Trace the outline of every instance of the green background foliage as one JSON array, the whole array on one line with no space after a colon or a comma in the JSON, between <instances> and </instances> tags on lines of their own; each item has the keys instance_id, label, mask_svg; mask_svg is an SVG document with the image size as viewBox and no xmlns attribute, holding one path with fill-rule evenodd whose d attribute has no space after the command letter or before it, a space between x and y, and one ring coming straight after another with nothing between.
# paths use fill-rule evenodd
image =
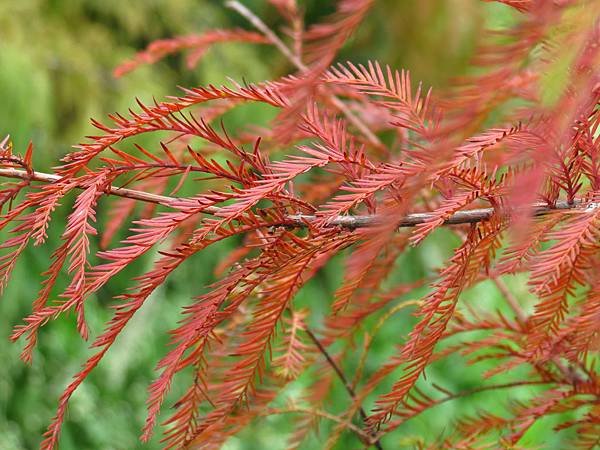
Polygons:
<instances>
[{"instance_id":1,"label":"green background foliage","mask_svg":"<svg viewBox=\"0 0 600 450\"><path fill-rule=\"evenodd\" d=\"M244 20L213 0L21 0L0 2L0 135L10 133L17 151L22 151L31 139L35 145L34 162L41 170L49 167L74 144L93 131L89 120L134 106L136 97L146 101L178 93L176 87L225 82L227 77L257 81L285 73L289 65L271 48L230 43L213 48L193 71L186 70L184 58L178 55L114 80L112 68L155 39L196 32L216 27L247 26ZM213 268L238 243L226 242L189 261L146 304L99 367L73 396L62 436L61 450L159 448L160 432L148 445L139 444L138 437L145 415L146 388L154 376L153 367L165 350L168 330L176 325L182 307L214 279ZM0 304L0 450L34 449L55 411L57 399L72 375L91 352L77 335L73 317L63 317L43 328L33 364L30 368L18 360L21 345L8 343L10 331L29 311L38 286L68 212L68 204L55 217L48 245L26 251ZM471 0L380 0L367 21L340 55L340 60L363 62L373 58L397 68L410 68L414 79L438 88L465 71L475 40L485 21L496 24L514 19L509 9ZM500 406L505 399L504 392L492 392L443 405L415 419L383 443L389 448L415 448L422 437L443 436L448 430L453 411L475 411L475 402L485 401ZM443 229L398 261L396 276L408 281L435 273L459 241ZM227 442L227 449L285 448L285 432L292 430L291 417L269 417ZM151 267L151 255L123 274L88 302L86 311L93 333L98 333L109 318L111 298L125 291L132 277ZM408 310L401 311L380 330L365 369L371 373L391 355L413 322ZM340 281L341 262L337 260L303 289L296 302L314 310L324 311ZM465 368L455 357L433 367L428 376L449 390L473 389L486 365ZM465 294L465 298L496 308L505 308L493 286L482 285ZM560 436L550 438L544 421L526 436L526 442L560 449ZM302 1L309 21L315 21L333 10L333 1ZM268 24L282 25L275 12L264 0L246 1ZM268 119L263 112L235 115L227 125L232 129ZM348 397L338 381L331 395L335 410L346 408ZM320 448L330 424L323 424L320 434L309 437L304 448ZM299 398L305 378L286 392L292 398ZM521 296L529 295L517 279L513 281ZM341 441L339 449L357 444L354 440ZM180 390L175 382L171 403ZM343 367L351 375L354 367Z\"/></svg>"}]
</instances>

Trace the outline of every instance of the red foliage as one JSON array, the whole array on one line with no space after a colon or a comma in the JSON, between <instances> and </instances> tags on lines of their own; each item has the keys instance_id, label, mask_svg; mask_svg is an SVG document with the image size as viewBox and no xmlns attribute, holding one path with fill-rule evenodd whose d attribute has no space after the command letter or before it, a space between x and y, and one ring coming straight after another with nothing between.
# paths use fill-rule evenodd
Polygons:
<instances>
[{"instance_id":1,"label":"red foliage","mask_svg":"<svg viewBox=\"0 0 600 450\"><path fill-rule=\"evenodd\" d=\"M461 417L449 433L438 440L424 437L425 445L437 448L480 448L518 446L527 429L546 415L570 411L573 418L556 429L575 428L572 448L595 448L600 441L600 380L597 357L600 346L600 44L600 5L584 1L502 1L522 14L513 29L489 31L482 39L473 62L476 75L460 79L446 92L437 94L412 82L408 71L395 71L378 63L330 65L373 4L373 0L340 0L335 14L306 29L295 0L270 0L290 28L291 49L249 11L238 8L259 31L231 30L159 41L116 70L118 75L177 51L190 50L192 63L213 43L229 41L270 44L282 51L298 71L269 83L184 89L184 95L109 117L109 124L92 121L99 132L66 156L53 175L36 172L31 165L31 145L23 157L15 155L7 138L0 143L0 175L21 180L2 186L0 206L8 206L0 224L15 234L1 244L0 287L4 287L18 258L29 243L44 244L52 213L71 191L79 191L31 314L14 331L12 339L27 338L22 358L30 362L40 326L73 309L82 338L89 338L83 307L91 296L143 255L161 246L154 268L136 280L137 286L115 299L114 316L93 342L94 354L65 390L41 448L56 449L69 398L103 357L135 313L170 274L193 255L226 238L243 235L244 247L232 253L219 269L223 277L187 306L149 390L148 415L141 439L149 439L176 373L192 368L190 384L165 426L164 448L214 448L257 418L268 414L295 413L301 416L289 445L299 446L309 429L325 419L336 423L326 445L331 446L347 431L364 444L384 448L385 438L408 420L445 402L487 391L536 386L527 400L506 402L504 416L483 403L478 413ZM462 242L434 280L403 282L391 276L397 260L445 224ZM496 367L483 373L480 388L454 393L425 379L429 365L457 354L471 365L493 360ZM338 255L346 255L344 279L324 314L298 307L295 294ZM392 316L417 303L416 322L406 339L398 335L396 353L374 370L364 367L373 337ZM242 102L260 102L280 111L271 130L217 131L211 123ZM465 302L464 290L487 280L494 282L512 310L511 315ZM315 369L323 378L307 387L301 403L284 408L271 406L287 385ZM544 80L568 47L573 57L556 100L544 99ZM102 250L90 256L98 201L119 195L101 239ZM121 141L156 131L169 132L172 138L151 148L120 149ZM527 314L526 299L517 299L503 282L517 273L527 277L534 308ZM328 391L338 378L350 397L346 407L329 412ZM138 201L148 204L124 240L111 248L114 234L123 227ZM428 283L431 291L416 303L402 298ZM352 380L341 369L349 360L359 367ZM69 280L65 291L56 295L56 281L66 273ZM502 383L485 381L501 373L513 380ZM197 189L194 196L177 196L183 186ZM12 204L21 191L27 191L20 203ZM200 138L208 144L198 147L191 138ZM357 355L357 343L364 342L363 355ZM219 151L227 159L211 159ZM394 142L383 144L384 134Z\"/></svg>"}]
</instances>

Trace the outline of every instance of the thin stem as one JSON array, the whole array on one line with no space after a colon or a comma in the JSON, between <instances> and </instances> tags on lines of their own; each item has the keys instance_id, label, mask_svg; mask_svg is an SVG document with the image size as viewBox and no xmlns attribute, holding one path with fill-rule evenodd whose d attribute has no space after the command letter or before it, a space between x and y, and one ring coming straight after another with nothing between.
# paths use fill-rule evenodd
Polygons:
<instances>
[{"instance_id":1,"label":"thin stem","mask_svg":"<svg viewBox=\"0 0 600 450\"><path fill-rule=\"evenodd\" d=\"M515 314L518 323L522 331L526 333L528 317L521 307L517 299L510 290L503 280L493 275L491 278ZM559 357L553 356L550 359L561 373L565 379L573 383L582 381L576 372L572 369L570 365L565 364Z\"/></svg>"},{"instance_id":2,"label":"thin stem","mask_svg":"<svg viewBox=\"0 0 600 450\"><path fill-rule=\"evenodd\" d=\"M366 440L372 438L366 432L353 424L344 421L337 416L326 412L327 411L316 410L308 408L296 407L280 408L275 408L267 409L258 413L258 415L267 417L276 414L296 414L301 413L315 416L327 419L345 426L356 434L361 438Z\"/></svg>"},{"instance_id":3,"label":"thin stem","mask_svg":"<svg viewBox=\"0 0 600 450\"><path fill-rule=\"evenodd\" d=\"M522 330L526 327L527 321L527 316L521 307L518 301L509 289L507 285L499 278L495 276L492 276L492 280L500 292L504 297L506 301L513 311L519 325Z\"/></svg>"},{"instance_id":4,"label":"thin stem","mask_svg":"<svg viewBox=\"0 0 600 450\"><path fill-rule=\"evenodd\" d=\"M269 40L296 68L304 72L311 69L303 63L301 59L290 50L287 46L263 21L244 5L236 0L230 0L225 3L227 7L237 12L245 18ZM382 143L376 135L351 111L350 111L345 103L333 94L328 94L329 97L335 107L340 110L353 125L366 136L370 143L378 147L382 147Z\"/></svg>"},{"instance_id":5,"label":"thin stem","mask_svg":"<svg viewBox=\"0 0 600 450\"><path fill-rule=\"evenodd\" d=\"M421 305L421 301L417 300L407 300L393 307L385 312L385 314L381 316L369 333L365 335L365 343L363 352L360 359L352 385L356 386L362 374L367 355L370 350L376 336L383 325L395 314L401 310L408 307Z\"/></svg>"},{"instance_id":6,"label":"thin stem","mask_svg":"<svg viewBox=\"0 0 600 450\"><path fill-rule=\"evenodd\" d=\"M443 392L447 393L447 396L434 400L425 408L422 406L411 415L407 417L403 417L399 420L390 423L388 427L378 433L377 438L382 436L425 411L444 403L461 398L492 390L508 389L516 387L530 386L550 384L555 384L557 382L541 380L537 381L521 381L477 387L457 393L450 393L444 389L443 390L436 386L435 387Z\"/></svg>"},{"instance_id":7,"label":"thin stem","mask_svg":"<svg viewBox=\"0 0 600 450\"><path fill-rule=\"evenodd\" d=\"M282 54L300 70L307 70L308 68L287 46L263 21L244 5L238 1L234 0L225 2L226 7L230 8L238 13L246 19L268 39Z\"/></svg>"},{"instance_id":8,"label":"thin stem","mask_svg":"<svg viewBox=\"0 0 600 450\"><path fill-rule=\"evenodd\" d=\"M116 187L109 187L104 191L108 194L176 208L181 198L149 193L132 189ZM531 211L534 217L542 216L557 210L571 210L583 213L600 208L600 204L593 203L582 208L582 202L577 200L572 204L565 201L557 201L555 205L551 206L545 203L535 203L529 207L524 207L521 212ZM444 221L444 225L454 225L481 222L488 220L500 211L493 208L482 208L455 212ZM357 216L345 215L336 217L327 224L328 227L339 227L347 229L364 228L378 224L380 219L377 215L361 215ZM58 175L34 171L29 171L12 168L0 168L0 177L21 179L49 183L59 182L62 178ZM298 214L286 216L280 223L271 224L281 226L303 228L317 221L318 217L313 215ZM407 215L398 222L398 227L414 227L438 216L432 213L413 213ZM206 207L203 212L210 214L217 214L220 210L219 206Z\"/></svg>"},{"instance_id":9,"label":"thin stem","mask_svg":"<svg viewBox=\"0 0 600 450\"><path fill-rule=\"evenodd\" d=\"M316 336L309 328L305 328L305 331L309 337L327 361L343 384L346 390L353 401L356 401L356 394L352 385L346 377L342 370ZM367 415L362 405L359 409L360 415L363 422L366 423ZM378 450L384 450L378 438L373 444Z\"/></svg>"}]
</instances>

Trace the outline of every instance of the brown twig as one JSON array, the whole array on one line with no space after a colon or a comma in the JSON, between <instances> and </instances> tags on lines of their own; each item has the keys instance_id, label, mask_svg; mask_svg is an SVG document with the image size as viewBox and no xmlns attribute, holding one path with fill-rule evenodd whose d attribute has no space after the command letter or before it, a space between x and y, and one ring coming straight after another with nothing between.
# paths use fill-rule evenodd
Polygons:
<instances>
[{"instance_id":1,"label":"brown twig","mask_svg":"<svg viewBox=\"0 0 600 450\"><path fill-rule=\"evenodd\" d=\"M297 55L294 55L284 42L256 15L244 5L236 0L230 0L225 3L227 7L237 12L245 18L269 40L296 68L304 72L310 70ZM349 121L375 146L380 147L383 145L379 138L349 109L345 103L333 94L328 94L333 105L344 114Z\"/></svg>"},{"instance_id":2,"label":"brown twig","mask_svg":"<svg viewBox=\"0 0 600 450\"><path fill-rule=\"evenodd\" d=\"M318 349L320 353L324 356L328 363L332 368L344 386L349 395L353 401L356 401L356 394L352 385L346 377L339 366L331 356L327 350L315 335L309 328L305 328L305 331L309 337ZM362 405L359 409L360 415L363 422L366 423L367 415ZM378 438L373 444L378 450L384 450Z\"/></svg>"},{"instance_id":3,"label":"brown twig","mask_svg":"<svg viewBox=\"0 0 600 450\"><path fill-rule=\"evenodd\" d=\"M180 200L180 198L154 194L132 189L116 187L110 187L105 190L107 194L158 204L169 207L175 207ZM555 205L551 206L545 203L536 203L517 212L526 213L529 209L534 217L541 216L558 210L583 212L590 211L600 208L600 204L593 203L582 208L582 201L571 203L564 201L557 201ZM474 223L488 220L500 211L493 208L481 208L461 211L453 214L444 221L444 225L452 225ZM330 227L339 227L349 229L363 228L375 225L380 221L378 215L362 215L358 216L344 215L335 218L326 224ZM28 172L24 170L12 168L0 168L0 178L14 178L49 183L59 182L62 178L58 175L35 171ZM318 220L318 216L301 214L286 216L281 223L275 225L303 228ZM435 218L435 213L410 213L398 222L398 227L413 227ZM203 212L210 214L218 214L221 208L213 206L206 208ZM505 214L509 214L508 210Z\"/></svg>"},{"instance_id":4,"label":"brown twig","mask_svg":"<svg viewBox=\"0 0 600 450\"><path fill-rule=\"evenodd\" d=\"M176 198L155 194L145 192L132 189L116 187L111 187L106 190L107 194L143 201L149 203L161 204L167 206L177 200ZM0 177L9 178L17 178L27 180L49 183L56 183L63 178L58 175L35 171L26 172L28 171L12 168L0 168Z\"/></svg>"},{"instance_id":5,"label":"brown twig","mask_svg":"<svg viewBox=\"0 0 600 450\"><path fill-rule=\"evenodd\" d=\"M444 221L444 225L452 225L474 223L480 222L488 220L494 215L500 212L493 208L480 208L468 210L459 211L453 214ZM351 229L367 227L377 224L379 219L377 215L349 216L339 216L330 222L330 226L338 226ZM522 213L527 212L527 209L531 209L534 217L541 216L557 210L573 210L586 211L581 208L581 202L576 202L572 204L565 201L557 201L555 205L551 206L546 203L541 202L533 204L528 208L523 208ZM435 215L431 213L428 212L424 213L416 213L408 214L398 223L398 227L413 227L423 223L432 219ZM317 217L312 215L291 215L286 218L290 226L301 226L317 220ZM594 205L589 208L594 209L600 207L600 205Z\"/></svg>"}]
</instances>

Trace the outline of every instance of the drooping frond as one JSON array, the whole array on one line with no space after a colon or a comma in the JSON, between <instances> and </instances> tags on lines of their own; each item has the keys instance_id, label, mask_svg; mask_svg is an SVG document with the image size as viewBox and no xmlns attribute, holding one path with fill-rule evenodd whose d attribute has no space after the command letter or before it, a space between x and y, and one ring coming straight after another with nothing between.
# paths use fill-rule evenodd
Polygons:
<instances>
[{"instance_id":1,"label":"drooping frond","mask_svg":"<svg viewBox=\"0 0 600 450\"><path fill-rule=\"evenodd\" d=\"M202 57L209 47L216 43L227 42L268 43L268 40L262 35L255 32L251 32L239 29L235 30L222 30L216 29L197 35L180 36L175 38L159 40L153 42L143 51L138 53L134 58L119 65L114 71L115 77L120 77L134 70L144 64L152 64L169 55L178 52L186 50L190 52L187 58L187 64L189 68L193 68Z\"/></svg>"},{"instance_id":2,"label":"drooping frond","mask_svg":"<svg viewBox=\"0 0 600 450\"><path fill-rule=\"evenodd\" d=\"M179 249L171 254L163 257L156 263L155 268L141 279L138 290L131 294L124 294L123 303L116 305L114 315L104 332L93 341L92 348L99 348L98 352L89 358L83 366L80 372L74 376L73 380L67 387L61 396L57 412L46 432L40 448L44 450L51 450L56 448L62 423L64 419L70 397L87 376L98 364L113 344L123 329L141 307L152 292L163 283L167 276L181 264L195 250L188 246Z\"/></svg>"},{"instance_id":3,"label":"drooping frond","mask_svg":"<svg viewBox=\"0 0 600 450\"><path fill-rule=\"evenodd\" d=\"M600 216L597 209L584 209L575 213L564 221L561 227L547 235L546 240L557 240L558 243L539 253L532 262L530 283L540 301L536 306L536 310L531 319L531 342L532 348L539 346L542 338L549 334L555 334L568 312L568 297L574 294L573 290L577 284L585 284L584 272L590 263L589 258L598 248L599 231L598 226L598 220Z\"/></svg>"},{"instance_id":4,"label":"drooping frond","mask_svg":"<svg viewBox=\"0 0 600 450\"><path fill-rule=\"evenodd\" d=\"M284 318L285 327L283 331L284 337L282 344L279 350L280 355L273 360L273 364L279 374L284 378L293 380L297 378L305 368L306 358L309 348L307 344L303 342L303 338L302 333L305 332L306 327L304 323L305 313L301 311L290 311L290 318Z\"/></svg>"},{"instance_id":5,"label":"drooping frond","mask_svg":"<svg viewBox=\"0 0 600 450\"><path fill-rule=\"evenodd\" d=\"M369 383L376 382L400 364L406 364L406 370L400 380L395 383L390 392L379 398L375 412L368 420L374 426L388 420L416 383L427 365L437 343L442 337L448 323L452 316L462 290L473 282L481 269L489 264L490 255L499 247L498 236L503 224L493 221L490 225L486 224L483 228L473 227L471 231L471 238L466 240L465 244L456 251L448 267L441 272L442 279L425 301L418 314L420 320L411 333L409 339L402 349L400 354L385 365Z\"/></svg>"}]
</instances>

